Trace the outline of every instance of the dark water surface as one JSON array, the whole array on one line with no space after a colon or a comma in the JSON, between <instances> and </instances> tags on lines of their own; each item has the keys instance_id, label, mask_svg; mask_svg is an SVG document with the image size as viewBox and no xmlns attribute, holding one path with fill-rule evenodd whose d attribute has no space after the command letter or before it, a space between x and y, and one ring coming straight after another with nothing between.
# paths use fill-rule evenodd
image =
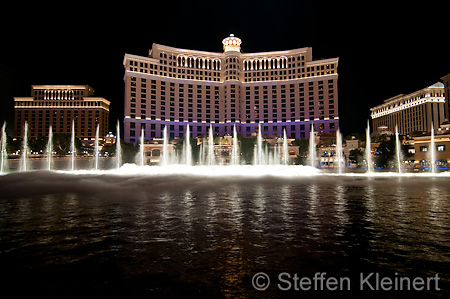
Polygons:
<instances>
[{"instance_id":1,"label":"dark water surface","mask_svg":"<svg viewBox=\"0 0 450 299\"><path fill-rule=\"evenodd\" d=\"M185 296L190 295L210 297L276 297L280 296L313 297L360 295L372 297L448 297L450 293L450 180L445 178L365 178L324 176L292 179L264 178L207 178L183 176L149 176L75 175L45 172L15 173L0 177L0 263L2 292L67 295ZM360 292L360 276L373 272L383 277L439 277L439 291L431 284L432 289L419 291L372 291ZM283 272L312 279L316 273L326 272L326 277L349 278L351 291L301 290L280 291L278 275ZM266 273L272 282L265 291L256 291L252 285L252 276L260 271Z\"/></svg>"}]
</instances>

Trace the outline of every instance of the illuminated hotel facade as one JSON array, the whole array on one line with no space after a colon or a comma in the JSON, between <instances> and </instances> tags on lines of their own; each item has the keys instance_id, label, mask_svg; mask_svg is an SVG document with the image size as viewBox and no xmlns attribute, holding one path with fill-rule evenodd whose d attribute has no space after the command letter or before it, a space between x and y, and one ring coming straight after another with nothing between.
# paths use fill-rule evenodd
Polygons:
<instances>
[{"instance_id":1,"label":"illuminated hotel facade","mask_svg":"<svg viewBox=\"0 0 450 299\"><path fill-rule=\"evenodd\" d=\"M409 94L401 94L388 99L381 105L371 108L372 128L376 132L378 128L384 126L394 133L396 124L400 134L405 135L414 132L431 132L431 123L436 130L445 119L445 109L444 84L439 82L432 85Z\"/></svg>"},{"instance_id":2,"label":"illuminated hotel facade","mask_svg":"<svg viewBox=\"0 0 450 299\"><path fill-rule=\"evenodd\" d=\"M222 41L224 50L222 53L180 49L157 44L153 44L148 57L125 54L123 64L125 69L124 134L125 142L137 143L143 128L146 139L161 138L165 126L170 138L183 137L189 124L192 137L207 134L211 124L215 135L232 134L234 124L238 133L246 137L256 133L260 125L264 137L282 136L284 128L288 137L301 139L309 137L311 123L320 134L334 133L338 128L338 58L313 60L311 47L281 51L254 53L241 53L241 39L231 35Z\"/></svg>"},{"instance_id":3,"label":"illuminated hotel facade","mask_svg":"<svg viewBox=\"0 0 450 299\"><path fill-rule=\"evenodd\" d=\"M97 123L99 126L99 135L101 139L108 133L109 111L110 102L104 98L100 97L93 97L94 89L88 85L33 85L31 88L31 97L14 97L14 108L15 112L14 133L14 138L22 138L24 133L24 124L26 120L28 124L28 137L33 138L48 136L49 128L51 125L53 133L62 134L71 134L72 130L72 121L74 121L75 132L75 136L81 139L82 143L88 145L94 141Z\"/></svg>"},{"instance_id":4,"label":"illuminated hotel facade","mask_svg":"<svg viewBox=\"0 0 450 299\"><path fill-rule=\"evenodd\" d=\"M450 120L450 73L444 76L440 78L443 82L444 88L445 106L445 118L449 120Z\"/></svg>"}]
</instances>

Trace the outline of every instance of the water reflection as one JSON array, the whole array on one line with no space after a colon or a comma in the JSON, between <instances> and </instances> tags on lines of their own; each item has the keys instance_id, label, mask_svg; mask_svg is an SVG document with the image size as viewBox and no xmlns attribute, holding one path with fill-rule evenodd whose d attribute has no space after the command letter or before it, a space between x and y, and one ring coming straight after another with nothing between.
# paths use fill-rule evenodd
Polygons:
<instances>
[{"instance_id":1,"label":"water reflection","mask_svg":"<svg viewBox=\"0 0 450 299\"><path fill-rule=\"evenodd\" d=\"M427 253L436 251L434 250L430 250L430 244L435 244L434 247L447 248L450 250L450 244L446 240L449 234L450 218L450 198L449 193L442 193L442 187L436 182L428 187L427 193L428 195L428 205L426 208L427 217L424 217L428 223L424 228L426 231L426 240L422 244L428 248ZM450 254L445 254L447 255L439 256L429 255L429 258L438 261L450 261Z\"/></svg>"},{"instance_id":2,"label":"water reflection","mask_svg":"<svg viewBox=\"0 0 450 299\"><path fill-rule=\"evenodd\" d=\"M280 195L279 197L281 213L281 218L280 220L283 226L282 230L283 230L282 234L286 242L292 241L295 236L295 226L293 222L293 205L291 197L291 186L286 184L286 185L281 186Z\"/></svg>"},{"instance_id":3,"label":"water reflection","mask_svg":"<svg viewBox=\"0 0 450 299\"><path fill-rule=\"evenodd\" d=\"M156 208L151 213L151 219L148 220L155 226L156 236L150 241L163 242L171 242L175 240L171 237L171 232L174 228L173 227L174 213L172 209L174 208L172 205L173 201L172 197L173 195L168 192L164 192L159 195L155 201ZM187 225L187 231L190 231L191 227L191 223L189 219L184 219L183 223ZM187 216L190 217L189 204L186 207L185 215L189 215ZM192 198L191 194L187 194L185 198L189 203Z\"/></svg>"},{"instance_id":4,"label":"water reflection","mask_svg":"<svg viewBox=\"0 0 450 299\"><path fill-rule=\"evenodd\" d=\"M251 280L252 274L262 271L275 275L281 272L297 273L308 277L319 271L339 276L357 275L361 272L401 273L412 276L423 276L440 272L443 278L442 290L449 289L450 247L450 187L445 179L425 180L410 178L395 179L337 178L332 181L326 178L282 180L266 179L221 179L201 180L194 178L149 178L124 181L118 177L95 177L99 185L94 188L91 182L73 177L65 177L67 185L89 186L89 192L74 190L59 193L45 192L31 196L11 196L0 199L0 262L5 273L13 273L3 281L7 287L17 280L23 283L34 283L36 290L49 290L74 287L86 292L93 289L111 292L118 290L141 290L145 295L164 296L180 296L201 291L207 297L253 297L261 295L252 289ZM272 288L263 293L269 297L284 296ZM104 191L115 185L116 194ZM62 273L63 280L49 273Z\"/></svg>"},{"instance_id":5,"label":"water reflection","mask_svg":"<svg viewBox=\"0 0 450 299\"><path fill-rule=\"evenodd\" d=\"M194 197L193 193L189 190L187 190L181 197L181 204L177 206L177 209L179 209L181 213L180 215L182 223L182 229L184 230L186 238L190 238L191 234L193 230L193 216L192 216L194 204Z\"/></svg>"},{"instance_id":6,"label":"water reflection","mask_svg":"<svg viewBox=\"0 0 450 299\"><path fill-rule=\"evenodd\" d=\"M265 225L266 219L265 215L266 211L266 203L267 197L266 199L265 189L266 188L259 184L256 186L254 186L255 193L253 197L251 211L254 212L250 215L252 216L251 221L252 232L262 234L264 234L265 230Z\"/></svg>"},{"instance_id":7,"label":"water reflection","mask_svg":"<svg viewBox=\"0 0 450 299\"><path fill-rule=\"evenodd\" d=\"M318 187L314 184L308 186L306 191L309 196L307 204L308 204L308 224L309 222L308 228L313 231L312 236L313 234L316 238L320 237L320 221L318 217L318 207L319 203L318 196Z\"/></svg>"},{"instance_id":8,"label":"water reflection","mask_svg":"<svg viewBox=\"0 0 450 299\"><path fill-rule=\"evenodd\" d=\"M223 239L222 246L225 255L224 259L221 263L223 270L222 278L223 282L222 290L226 297L239 297L243 290L241 284L244 278L244 276L250 272L247 264L243 257L244 248L243 247L243 210L242 203L243 199L240 195L240 189L235 185L228 186L227 204L225 208L228 212L226 212L226 223L228 227L229 237Z\"/></svg>"},{"instance_id":9,"label":"water reflection","mask_svg":"<svg viewBox=\"0 0 450 299\"><path fill-rule=\"evenodd\" d=\"M364 206L366 213L365 211L364 217L367 222L372 223L374 220L374 218L376 211L375 188L372 184L376 183L372 180L368 180L368 185L365 186L364 191L365 196L364 197Z\"/></svg>"},{"instance_id":10,"label":"water reflection","mask_svg":"<svg viewBox=\"0 0 450 299\"><path fill-rule=\"evenodd\" d=\"M219 208L217 204L217 196L218 196L216 192L209 192L206 197L205 223L205 225L207 232L206 236L211 248L217 247L217 235L216 231L218 230L218 218Z\"/></svg>"},{"instance_id":11,"label":"water reflection","mask_svg":"<svg viewBox=\"0 0 450 299\"><path fill-rule=\"evenodd\" d=\"M235 235L238 236L242 234L242 225L243 225L242 221L243 217L242 202L243 198L240 196L238 187L235 185L231 186L230 185L229 195L227 199L229 201L230 207L229 205L230 217L230 223L233 228L232 231L234 231Z\"/></svg>"},{"instance_id":12,"label":"water reflection","mask_svg":"<svg viewBox=\"0 0 450 299\"><path fill-rule=\"evenodd\" d=\"M347 203L346 198L346 188L342 185L338 185L336 186L335 187L335 216L337 220L338 225L337 234L338 235L340 236L344 234L345 230L345 226L349 221L348 213L347 212L346 207Z\"/></svg>"}]
</instances>

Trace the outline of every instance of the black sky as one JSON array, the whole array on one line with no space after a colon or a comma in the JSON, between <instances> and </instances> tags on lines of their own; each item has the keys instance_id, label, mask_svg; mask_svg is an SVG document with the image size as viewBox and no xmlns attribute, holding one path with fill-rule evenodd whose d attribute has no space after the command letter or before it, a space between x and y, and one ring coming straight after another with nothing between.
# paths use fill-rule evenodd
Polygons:
<instances>
[{"instance_id":1,"label":"black sky","mask_svg":"<svg viewBox=\"0 0 450 299\"><path fill-rule=\"evenodd\" d=\"M442 76L450 73L449 5L444 1L420 3L397 1L293 1L288 0L268 1L132 1L99 5L92 2L71 2L67 4L28 4L12 3L0 20L2 26L0 72L0 121L7 120L11 125L13 120L13 96L30 96L30 85L35 84L88 84L96 90L95 95L104 97L111 101L111 131L117 119L123 119L123 57L125 53L147 56L153 42L180 48L222 52L221 40L232 33L242 39L242 51L249 52L284 50L312 46L314 59L339 57L339 112L342 131L346 134L354 132L363 132L370 108L399 93L408 93L435 83Z\"/></svg>"}]
</instances>

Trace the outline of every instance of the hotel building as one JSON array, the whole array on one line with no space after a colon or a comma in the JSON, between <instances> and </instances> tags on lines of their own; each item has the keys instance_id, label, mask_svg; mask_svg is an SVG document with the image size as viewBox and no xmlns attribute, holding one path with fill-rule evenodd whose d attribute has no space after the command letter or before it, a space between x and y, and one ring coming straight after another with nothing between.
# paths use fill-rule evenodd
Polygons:
<instances>
[{"instance_id":1,"label":"hotel building","mask_svg":"<svg viewBox=\"0 0 450 299\"><path fill-rule=\"evenodd\" d=\"M101 97L93 97L94 92L93 88L87 85L33 85L31 88L31 97L14 97L15 110L14 135L17 139L23 137L24 131L24 124L27 120L29 129L28 136L31 138L36 138L40 136L48 136L49 128L51 125L53 133L71 134L72 130L72 122L74 119L75 125L75 136L81 139L82 143L87 145L95 139L96 127L99 123L99 135L102 139L108 132L109 112L110 102Z\"/></svg>"},{"instance_id":2,"label":"hotel building","mask_svg":"<svg viewBox=\"0 0 450 299\"><path fill-rule=\"evenodd\" d=\"M450 135L448 130L443 131L439 131L435 130L435 139L434 137L436 165L439 169L447 168L445 169L448 170L448 165L450 165ZM414 150L414 154L415 166L426 167L430 167L431 157L431 135L427 135L423 136L414 137L414 143L413 141Z\"/></svg>"},{"instance_id":3,"label":"hotel building","mask_svg":"<svg viewBox=\"0 0 450 299\"><path fill-rule=\"evenodd\" d=\"M183 137L189 124L192 137L207 133L211 124L216 135L232 134L234 124L243 136L249 136L258 131L259 124L265 137L282 136L284 128L290 138L308 138L311 122L319 133L330 133L337 130L339 121L338 112L338 58L313 60L311 47L280 51L255 53L241 53L241 39L231 35L222 41L223 53L181 49L157 44L153 44L148 57L125 54L123 62L125 70L124 142L136 143L139 139L143 127L146 139L161 138L166 125L170 138Z\"/></svg>"},{"instance_id":4,"label":"hotel building","mask_svg":"<svg viewBox=\"0 0 450 299\"><path fill-rule=\"evenodd\" d=\"M370 109L372 121L372 130L376 132L379 127L383 126L387 127L390 131L394 132L397 124L399 133L405 135L415 131L426 132L431 131L431 123L435 128L439 128L440 124L445 121L445 108L444 85L439 82L432 85L409 94L401 94L385 100L383 104Z\"/></svg>"},{"instance_id":5,"label":"hotel building","mask_svg":"<svg viewBox=\"0 0 450 299\"><path fill-rule=\"evenodd\" d=\"M445 106L445 118L448 120L450 120L450 104L449 106L450 100L450 73L441 78L442 82L443 80L444 88Z\"/></svg>"}]
</instances>

